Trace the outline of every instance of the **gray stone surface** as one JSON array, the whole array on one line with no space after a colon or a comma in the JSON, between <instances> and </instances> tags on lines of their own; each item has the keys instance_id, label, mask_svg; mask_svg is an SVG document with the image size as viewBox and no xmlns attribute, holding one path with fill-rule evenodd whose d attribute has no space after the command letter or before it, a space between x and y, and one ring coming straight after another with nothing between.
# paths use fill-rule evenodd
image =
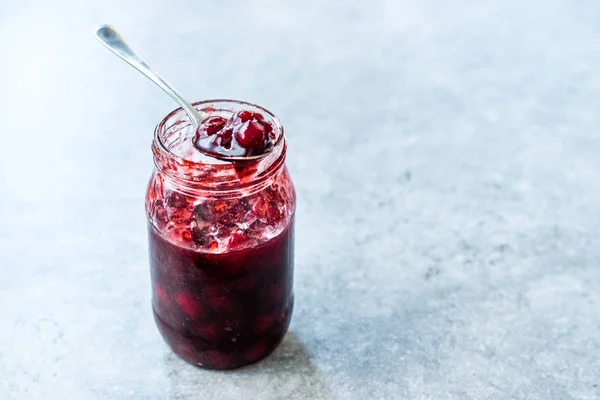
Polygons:
<instances>
[{"instance_id":1,"label":"gray stone surface","mask_svg":"<svg viewBox=\"0 0 600 400\"><path fill-rule=\"evenodd\" d=\"M367 2L341 0L165 1L107 0L102 2L1 0L0 9L0 399L96 399L127 400L206 399L540 399L545 400L600 399L600 138L600 4L597 0L467 1L374 0ZM256 102L273 110L286 125L290 146L288 164L297 185L296 309L289 335L272 357L257 365L234 372L207 372L188 366L170 353L155 328L151 314L143 196L152 163L149 147L154 124L174 106L170 99L92 40L91 26L108 22L115 24L142 55L190 98L235 98Z\"/></svg>"}]
</instances>

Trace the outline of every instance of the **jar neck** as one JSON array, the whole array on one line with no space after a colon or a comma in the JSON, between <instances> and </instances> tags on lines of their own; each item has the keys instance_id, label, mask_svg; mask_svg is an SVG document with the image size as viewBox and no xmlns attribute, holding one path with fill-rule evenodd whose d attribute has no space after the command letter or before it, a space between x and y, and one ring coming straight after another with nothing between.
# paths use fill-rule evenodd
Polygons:
<instances>
[{"instance_id":1,"label":"jar neck","mask_svg":"<svg viewBox=\"0 0 600 400\"><path fill-rule=\"evenodd\" d=\"M275 160L267 165L261 165L261 162L257 162L230 164L225 167L217 167L213 165L196 163L192 166L186 161L182 164L167 157L154 147L153 143L154 161L157 172L172 185L189 192L201 192L225 195L243 190L249 192L254 192L269 184L279 173L283 169L285 162L285 143L283 150Z\"/></svg>"},{"instance_id":2,"label":"jar neck","mask_svg":"<svg viewBox=\"0 0 600 400\"><path fill-rule=\"evenodd\" d=\"M254 192L269 184L279 173L284 168L287 148L282 125L276 117L266 110L248 103L228 100L212 100L192 104L197 109L205 113L234 112L240 109L254 109L268 115L272 120L276 134L281 138L271 152L264 158L256 161L231 163L219 161L208 157L201 157L201 161L191 160L172 151L173 143L180 141L187 135L193 135L193 128L182 109L178 109L169 114L157 125L152 146L152 150L157 173L167 180L169 184L192 194L200 192L207 194L224 196L242 191L247 192Z\"/></svg>"}]
</instances>

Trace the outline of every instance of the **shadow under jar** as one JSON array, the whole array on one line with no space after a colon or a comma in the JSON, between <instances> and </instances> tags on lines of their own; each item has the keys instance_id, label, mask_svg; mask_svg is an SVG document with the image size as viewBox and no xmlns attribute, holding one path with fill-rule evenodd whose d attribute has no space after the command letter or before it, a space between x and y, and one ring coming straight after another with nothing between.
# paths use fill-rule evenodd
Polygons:
<instances>
[{"instance_id":1,"label":"shadow under jar","mask_svg":"<svg viewBox=\"0 0 600 400\"><path fill-rule=\"evenodd\" d=\"M273 127L278 139L271 153L259 161L240 163L227 163L202 155L193 145L194 131L183 111L179 109L170 114L158 124L152 146L155 165L147 190L146 209L148 219L150 264L153 289L153 308L155 320L164 339L175 353L191 364L210 369L228 369L240 367L260 360L270 354L281 341L288 328L293 308L293 280L295 191L285 164L286 144L282 125L274 115L258 106L236 101L218 100L195 103L194 107L210 116L216 115L229 118L237 111L246 110L261 113Z\"/></svg>"}]
</instances>

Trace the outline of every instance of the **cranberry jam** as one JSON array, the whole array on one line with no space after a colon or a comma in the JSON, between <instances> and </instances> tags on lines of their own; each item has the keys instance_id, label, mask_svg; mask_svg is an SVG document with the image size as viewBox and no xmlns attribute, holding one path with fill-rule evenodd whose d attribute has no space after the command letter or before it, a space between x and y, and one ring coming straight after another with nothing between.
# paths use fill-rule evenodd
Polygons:
<instances>
[{"instance_id":1,"label":"cranberry jam","mask_svg":"<svg viewBox=\"0 0 600 400\"><path fill-rule=\"evenodd\" d=\"M261 113L257 113L244 110L235 114L229 119L219 116L214 116L206 118L198 128L195 138L195 146L204 152L220 155L249 157L248 156L262 155L273 148L273 142L276 138L276 134L273 130L273 126L266 120Z\"/></svg>"},{"instance_id":2,"label":"cranberry jam","mask_svg":"<svg viewBox=\"0 0 600 400\"><path fill-rule=\"evenodd\" d=\"M285 164L286 144L281 124L271 113L257 106L235 101L208 101L195 104L196 108L209 116L197 130L193 130L183 111L177 109L157 125L153 147L155 169L149 182L146 199L153 298L152 302L155 319L163 338L176 354L191 364L212 369L229 369L244 366L264 358L276 348L287 331L293 307L293 223L295 207L295 191ZM197 149L199 145L216 153L233 150L244 156L271 152L259 161L228 163L208 157Z\"/></svg>"}]
</instances>

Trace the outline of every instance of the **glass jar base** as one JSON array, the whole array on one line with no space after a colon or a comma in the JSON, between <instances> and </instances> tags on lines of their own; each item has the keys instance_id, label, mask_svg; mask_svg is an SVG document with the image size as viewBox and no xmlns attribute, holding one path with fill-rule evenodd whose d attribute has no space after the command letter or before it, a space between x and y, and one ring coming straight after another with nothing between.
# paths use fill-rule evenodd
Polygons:
<instances>
[{"instance_id":1,"label":"glass jar base","mask_svg":"<svg viewBox=\"0 0 600 400\"><path fill-rule=\"evenodd\" d=\"M272 353L282 341L288 329L292 314L293 302L291 302L287 316L282 322L260 337L256 337L240 346L223 350L216 344L199 337L186 337L163 322L153 309L153 313L155 321L163 339L175 354L188 363L200 368L214 370L227 370L240 368L261 361Z\"/></svg>"}]
</instances>

